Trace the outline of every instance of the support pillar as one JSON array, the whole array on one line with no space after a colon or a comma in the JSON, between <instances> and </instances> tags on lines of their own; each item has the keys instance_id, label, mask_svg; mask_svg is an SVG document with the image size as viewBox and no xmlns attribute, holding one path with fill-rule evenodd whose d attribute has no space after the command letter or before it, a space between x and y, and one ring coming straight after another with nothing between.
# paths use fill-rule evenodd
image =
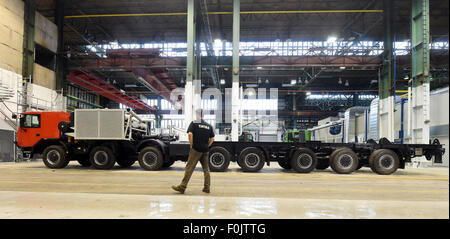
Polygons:
<instances>
[{"instance_id":1,"label":"support pillar","mask_svg":"<svg viewBox=\"0 0 450 239\"><path fill-rule=\"evenodd\" d=\"M379 138L385 137L392 142L394 141L394 102L395 102L393 84L394 80L393 73L393 32L392 25L393 27L392 1L388 0L383 0L384 28L384 43L383 64L381 68L379 83L379 131Z\"/></svg>"},{"instance_id":2,"label":"support pillar","mask_svg":"<svg viewBox=\"0 0 450 239\"><path fill-rule=\"evenodd\" d=\"M240 0L233 0L233 26L232 59L232 90L231 95L232 99L231 100L232 110L231 115L232 123L231 138L233 142L237 142L239 137L239 125L240 121L239 114L240 109L239 94L239 76L240 70L239 53L240 31Z\"/></svg>"},{"instance_id":3,"label":"support pillar","mask_svg":"<svg viewBox=\"0 0 450 239\"><path fill-rule=\"evenodd\" d=\"M30 80L33 75L35 45L34 41L35 23L35 16L36 6L34 0L24 0L24 23L23 46L23 57L22 74L24 78L29 78Z\"/></svg>"},{"instance_id":4,"label":"support pillar","mask_svg":"<svg viewBox=\"0 0 450 239\"><path fill-rule=\"evenodd\" d=\"M65 59L64 56L64 33L63 35L64 29L64 4L65 0L57 0L55 4L56 4L55 9L55 24L57 25L58 37L58 41L56 59L56 90L66 89L66 86L64 76L66 75L64 71L65 71L64 64Z\"/></svg>"},{"instance_id":5,"label":"support pillar","mask_svg":"<svg viewBox=\"0 0 450 239\"><path fill-rule=\"evenodd\" d=\"M429 135L430 113L430 77L429 73L430 67L430 52L429 48L430 40L429 9L429 0L412 0L411 31L412 35L411 44L411 56L412 62L411 72L412 76L408 88L408 113L409 121L408 128L410 143L423 144L428 144L430 139ZM425 161L424 159L419 159L419 163Z\"/></svg>"},{"instance_id":6,"label":"support pillar","mask_svg":"<svg viewBox=\"0 0 450 239\"><path fill-rule=\"evenodd\" d=\"M184 110L186 125L186 129L192 120L194 120L193 109L193 81L196 70L194 53L195 47L195 4L195 0L188 0L187 30L187 53L186 74L185 97L184 106Z\"/></svg>"}]
</instances>

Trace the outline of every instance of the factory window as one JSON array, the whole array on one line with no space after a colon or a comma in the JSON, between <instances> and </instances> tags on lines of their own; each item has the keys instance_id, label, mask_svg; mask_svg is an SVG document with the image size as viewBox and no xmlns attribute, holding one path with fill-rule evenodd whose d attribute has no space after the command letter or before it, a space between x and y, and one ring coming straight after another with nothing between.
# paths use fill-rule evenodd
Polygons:
<instances>
[{"instance_id":1,"label":"factory window","mask_svg":"<svg viewBox=\"0 0 450 239\"><path fill-rule=\"evenodd\" d=\"M268 42L240 42L240 56L293 56L316 55L334 55L343 53L345 55L367 55L376 56L381 54L384 50L384 46L382 41L362 41L358 42L350 41L337 41L333 42L321 41L278 41ZM88 49L102 57L106 57L106 54L98 53L99 49L135 49L139 48L154 49L161 49L161 57L183 57L187 56L187 43L183 42L157 43L133 44L106 44L95 46L87 46ZM212 51L215 56L232 56L232 43L216 40L212 45ZM408 55L411 51L411 43L408 41L394 42L395 55ZM431 49L449 49L449 41L440 41L429 44ZM206 45L203 41L200 45L201 55L206 57L207 53Z\"/></svg>"}]
</instances>

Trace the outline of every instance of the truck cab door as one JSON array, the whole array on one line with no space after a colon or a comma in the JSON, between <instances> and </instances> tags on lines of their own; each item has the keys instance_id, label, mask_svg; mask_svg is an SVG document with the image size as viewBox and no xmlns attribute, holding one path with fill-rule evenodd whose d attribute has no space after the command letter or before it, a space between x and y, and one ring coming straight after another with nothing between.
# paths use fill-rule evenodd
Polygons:
<instances>
[{"instance_id":1,"label":"truck cab door","mask_svg":"<svg viewBox=\"0 0 450 239\"><path fill-rule=\"evenodd\" d=\"M20 147L33 147L41 138L42 129L41 128L41 114L25 114L20 120L20 127L17 133L17 142Z\"/></svg>"}]
</instances>

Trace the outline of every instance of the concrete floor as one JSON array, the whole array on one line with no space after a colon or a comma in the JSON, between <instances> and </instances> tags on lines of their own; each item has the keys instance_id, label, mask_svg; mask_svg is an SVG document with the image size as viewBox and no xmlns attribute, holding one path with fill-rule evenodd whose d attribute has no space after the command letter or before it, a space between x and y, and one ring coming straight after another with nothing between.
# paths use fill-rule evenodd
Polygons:
<instances>
[{"instance_id":1,"label":"concrete floor","mask_svg":"<svg viewBox=\"0 0 450 239\"><path fill-rule=\"evenodd\" d=\"M202 194L203 175L199 164L184 196L172 191L169 186L179 183L183 175L185 163L180 162L165 170L159 171L144 171L136 164L128 169L121 169L117 167L112 170L103 171L80 167L77 162L73 162L65 169L54 170L46 168L42 162L0 164L0 218L409 218L449 218L449 168L408 168L387 176L374 174L368 167L349 175L338 175L330 170L318 171L308 174L299 174L284 170L275 163L258 173L243 173L236 164L232 163L227 173L212 173L212 194Z\"/></svg>"}]
</instances>

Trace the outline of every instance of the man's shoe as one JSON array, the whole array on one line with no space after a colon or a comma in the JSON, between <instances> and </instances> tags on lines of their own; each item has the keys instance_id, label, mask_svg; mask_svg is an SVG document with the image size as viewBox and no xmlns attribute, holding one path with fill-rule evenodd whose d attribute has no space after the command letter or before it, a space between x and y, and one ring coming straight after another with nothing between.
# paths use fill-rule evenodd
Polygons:
<instances>
[{"instance_id":1,"label":"man's shoe","mask_svg":"<svg viewBox=\"0 0 450 239\"><path fill-rule=\"evenodd\" d=\"M203 188L203 190L202 191L206 193L210 193L210 189L208 188Z\"/></svg>"},{"instance_id":2,"label":"man's shoe","mask_svg":"<svg viewBox=\"0 0 450 239\"><path fill-rule=\"evenodd\" d=\"M172 189L181 193L182 194L184 194L185 189L183 189L179 186L172 186Z\"/></svg>"}]
</instances>

